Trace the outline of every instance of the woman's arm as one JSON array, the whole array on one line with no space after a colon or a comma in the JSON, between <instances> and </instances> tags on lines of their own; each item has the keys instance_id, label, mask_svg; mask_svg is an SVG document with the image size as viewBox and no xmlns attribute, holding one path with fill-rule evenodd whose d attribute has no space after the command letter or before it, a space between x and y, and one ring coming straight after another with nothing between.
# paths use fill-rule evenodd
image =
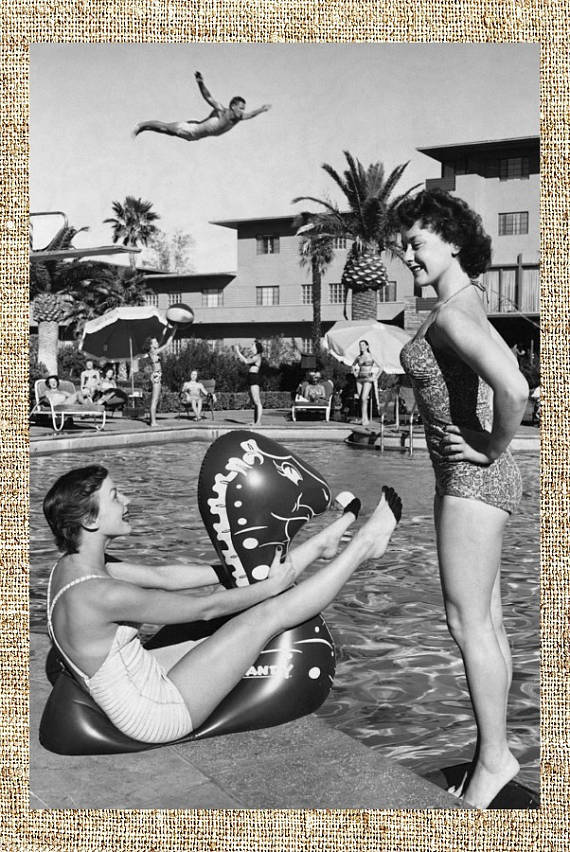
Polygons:
<instances>
[{"instance_id":1,"label":"woman's arm","mask_svg":"<svg viewBox=\"0 0 570 852\"><path fill-rule=\"evenodd\" d=\"M149 566L140 564L118 561L107 562L108 573L115 579L134 584L143 588L159 589L172 591L198 588L219 583L218 577L210 564L203 562L182 562L156 566Z\"/></svg>"},{"instance_id":2,"label":"woman's arm","mask_svg":"<svg viewBox=\"0 0 570 852\"><path fill-rule=\"evenodd\" d=\"M296 575L289 557L280 564L281 550L277 549L273 560L268 578L255 584L233 589L219 591L206 597L195 597L171 591L153 590L145 589L131 583L119 581L107 584L102 584L103 588L94 605L98 606L109 621L133 621L138 623L171 624L183 623L188 621L209 620L242 611L280 593L293 584Z\"/></svg>"},{"instance_id":3,"label":"woman's arm","mask_svg":"<svg viewBox=\"0 0 570 852\"><path fill-rule=\"evenodd\" d=\"M177 328L175 325L168 325L165 329L161 338L158 344L157 352L161 351L169 344L176 334Z\"/></svg>"},{"instance_id":4,"label":"woman's arm","mask_svg":"<svg viewBox=\"0 0 570 852\"><path fill-rule=\"evenodd\" d=\"M487 464L495 460L506 450L522 420L528 397L528 385L508 347L493 336L483 322L462 310L448 309L440 314L435 323L437 338L449 348L493 389L493 423L490 432L477 432L460 428L454 425L447 428L445 442L448 449L447 454L453 458L459 457L477 463ZM462 438L466 445L462 447Z\"/></svg>"},{"instance_id":5,"label":"woman's arm","mask_svg":"<svg viewBox=\"0 0 570 852\"><path fill-rule=\"evenodd\" d=\"M251 362L242 354L240 349L238 345L236 344L235 343L234 349L239 359L244 363L249 365Z\"/></svg>"}]
</instances>

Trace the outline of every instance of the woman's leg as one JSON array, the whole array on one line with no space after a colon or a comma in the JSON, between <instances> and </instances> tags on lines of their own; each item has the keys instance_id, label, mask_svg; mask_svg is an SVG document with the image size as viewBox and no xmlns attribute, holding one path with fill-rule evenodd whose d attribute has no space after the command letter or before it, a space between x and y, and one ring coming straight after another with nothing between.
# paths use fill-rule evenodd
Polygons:
<instances>
[{"instance_id":1,"label":"woman's leg","mask_svg":"<svg viewBox=\"0 0 570 852\"><path fill-rule=\"evenodd\" d=\"M203 403L202 398L199 398L196 402L197 409L196 416L197 420L200 420L202 416L202 409Z\"/></svg>"},{"instance_id":2,"label":"woman's leg","mask_svg":"<svg viewBox=\"0 0 570 852\"><path fill-rule=\"evenodd\" d=\"M191 405L194 416L197 421L199 417L199 416L197 404L197 400L193 398L191 400Z\"/></svg>"},{"instance_id":3,"label":"woman's leg","mask_svg":"<svg viewBox=\"0 0 570 852\"><path fill-rule=\"evenodd\" d=\"M467 801L476 807L486 808L504 785L516 775L519 769L518 763L508 748L506 732L506 709L510 675L510 654L505 651L506 642L497 601L501 551L504 528L508 517L506 512L478 501L446 496L436 499L436 527L442 587L449 630L461 650L478 732L478 740L474 765L463 791Z\"/></svg>"},{"instance_id":4,"label":"woman's leg","mask_svg":"<svg viewBox=\"0 0 570 852\"><path fill-rule=\"evenodd\" d=\"M157 421L156 420L157 410L161 389L161 382L159 381L157 382L153 380L152 384L152 388L150 408L150 425L155 426Z\"/></svg>"},{"instance_id":5,"label":"woman's leg","mask_svg":"<svg viewBox=\"0 0 570 852\"><path fill-rule=\"evenodd\" d=\"M263 410L260 395L260 385L252 385L249 389L250 393L250 397L252 401L255 410L254 421L254 425L260 425Z\"/></svg>"},{"instance_id":6,"label":"woman's leg","mask_svg":"<svg viewBox=\"0 0 570 852\"><path fill-rule=\"evenodd\" d=\"M363 425L368 425L370 421L368 411L368 406L371 388L372 386L370 382L362 382L361 403L361 417Z\"/></svg>"},{"instance_id":7,"label":"woman's leg","mask_svg":"<svg viewBox=\"0 0 570 852\"><path fill-rule=\"evenodd\" d=\"M357 567L365 560L382 557L401 512L401 500L391 489L383 490L383 495L375 511L367 522L357 533L341 554L303 582L281 594L237 615L225 624L211 637L192 650L169 671L169 676L179 689L187 704L195 727L199 726L238 682L269 640L277 634L315 616L333 600Z\"/></svg>"}]
</instances>

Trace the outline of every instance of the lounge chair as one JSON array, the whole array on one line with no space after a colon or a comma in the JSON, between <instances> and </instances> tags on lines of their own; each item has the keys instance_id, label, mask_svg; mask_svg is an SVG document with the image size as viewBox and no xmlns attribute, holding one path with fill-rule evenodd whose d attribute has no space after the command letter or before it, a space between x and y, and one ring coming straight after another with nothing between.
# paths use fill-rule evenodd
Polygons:
<instances>
[{"instance_id":1,"label":"lounge chair","mask_svg":"<svg viewBox=\"0 0 570 852\"><path fill-rule=\"evenodd\" d=\"M313 402L308 399L304 394L309 393L310 383L305 382L301 385L300 390L292 404L291 411L292 420L296 422L298 412L311 412L323 413L325 421L329 421L331 413L334 391L334 386L331 380L323 380L318 383L324 386L325 393L324 397Z\"/></svg>"},{"instance_id":2,"label":"lounge chair","mask_svg":"<svg viewBox=\"0 0 570 852\"><path fill-rule=\"evenodd\" d=\"M61 432L67 421L74 416L82 418L92 419L96 430L100 431L104 428L106 420L106 410L104 406L93 403L80 404L73 403L54 405L45 395L47 389L45 379L38 379L34 385L35 403L30 413L30 419L38 420L41 416L50 417L55 432ZM60 380L58 390L70 393L77 393L75 386L72 382L65 380Z\"/></svg>"},{"instance_id":3,"label":"lounge chair","mask_svg":"<svg viewBox=\"0 0 570 852\"><path fill-rule=\"evenodd\" d=\"M212 421L214 418L214 414L216 399L214 391L215 391L216 379L206 379L204 380L200 380L207 392L207 396L203 398L203 408L208 407L212 416ZM191 403L184 400L182 393L179 396L180 407L178 414L179 418L182 408L189 417L192 409Z\"/></svg>"}]
</instances>

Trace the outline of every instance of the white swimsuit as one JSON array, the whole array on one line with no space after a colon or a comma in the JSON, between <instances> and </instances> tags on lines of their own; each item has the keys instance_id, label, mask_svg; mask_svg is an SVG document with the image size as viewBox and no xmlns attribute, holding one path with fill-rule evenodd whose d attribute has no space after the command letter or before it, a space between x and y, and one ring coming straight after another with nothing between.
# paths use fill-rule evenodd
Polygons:
<instances>
[{"instance_id":1,"label":"white swimsuit","mask_svg":"<svg viewBox=\"0 0 570 852\"><path fill-rule=\"evenodd\" d=\"M53 630L52 615L54 607L61 595L74 585L92 579L112 579L93 574L78 578L61 588L50 603L53 568L48 585L47 604L47 618L49 635L70 669L83 681L88 692L117 728L128 736L140 741L153 743L166 742L183 737L192 731L192 723L187 706L177 687L168 677L166 671L153 655L142 646L135 626L119 623L108 654L101 666L91 678L85 675L69 658L58 643Z\"/></svg>"}]
</instances>

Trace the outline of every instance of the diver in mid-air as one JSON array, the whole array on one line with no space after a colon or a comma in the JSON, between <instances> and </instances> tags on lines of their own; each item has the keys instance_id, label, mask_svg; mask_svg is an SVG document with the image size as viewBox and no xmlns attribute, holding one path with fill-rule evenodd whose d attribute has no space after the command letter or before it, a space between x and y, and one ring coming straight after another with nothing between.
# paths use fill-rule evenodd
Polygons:
<instances>
[{"instance_id":1,"label":"diver in mid-air","mask_svg":"<svg viewBox=\"0 0 570 852\"><path fill-rule=\"evenodd\" d=\"M195 77L202 96L212 108L212 112L202 121L191 120L169 123L151 120L139 123L134 130L134 137L144 131L150 131L167 134L189 141L195 141L212 136L219 136L229 131L240 121L250 119L270 109L270 104L265 104L249 113L245 112L246 100L240 96L235 96L231 100L227 108L212 97L203 80L201 73L197 70Z\"/></svg>"}]
</instances>

